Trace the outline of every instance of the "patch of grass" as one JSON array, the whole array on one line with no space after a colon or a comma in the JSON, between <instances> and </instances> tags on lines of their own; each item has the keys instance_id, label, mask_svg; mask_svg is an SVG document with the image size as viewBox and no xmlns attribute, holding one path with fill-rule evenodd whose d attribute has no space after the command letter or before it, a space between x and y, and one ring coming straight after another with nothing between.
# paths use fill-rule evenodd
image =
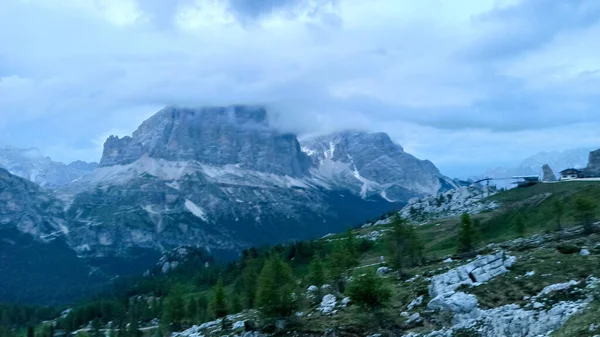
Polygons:
<instances>
[{"instance_id":1,"label":"patch of grass","mask_svg":"<svg viewBox=\"0 0 600 337\"><path fill-rule=\"evenodd\" d=\"M509 273L500 276L481 286L465 289L465 291L475 294L478 298L483 308L492 308L512 303L523 304L527 302L522 298L535 296L548 285L567 282L571 280L583 281L591 274L597 274L600 263L600 256L594 255L589 256L569 255L560 254L552 247L538 249L525 253L514 253L519 258ZM536 273L530 277L524 274L532 271Z\"/></svg>"},{"instance_id":2,"label":"patch of grass","mask_svg":"<svg viewBox=\"0 0 600 337\"><path fill-rule=\"evenodd\" d=\"M600 334L600 301L597 300L592 302L588 308L582 312L571 317L566 324L552 334L553 337L571 337L575 336L582 337L592 337ZM595 330L589 331L592 325L598 326Z\"/></svg>"}]
</instances>

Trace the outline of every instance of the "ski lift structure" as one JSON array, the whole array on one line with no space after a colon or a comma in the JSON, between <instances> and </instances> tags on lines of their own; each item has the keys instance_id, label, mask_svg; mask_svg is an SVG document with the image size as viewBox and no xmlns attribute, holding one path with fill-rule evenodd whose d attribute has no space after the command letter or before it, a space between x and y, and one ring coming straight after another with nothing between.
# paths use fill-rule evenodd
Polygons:
<instances>
[{"instance_id":1,"label":"ski lift structure","mask_svg":"<svg viewBox=\"0 0 600 337\"><path fill-rule=\"evenodd\" d=\"M489 190L490 181L509 180L515 180L511 183L516 185L520 188L525 187L529 187L537 184L541 182L539 176L516 176L508 178L492 178L488 177L486 178L480 179L474 182L475 184L485 182Z\"/></svg>"}]
</instances>

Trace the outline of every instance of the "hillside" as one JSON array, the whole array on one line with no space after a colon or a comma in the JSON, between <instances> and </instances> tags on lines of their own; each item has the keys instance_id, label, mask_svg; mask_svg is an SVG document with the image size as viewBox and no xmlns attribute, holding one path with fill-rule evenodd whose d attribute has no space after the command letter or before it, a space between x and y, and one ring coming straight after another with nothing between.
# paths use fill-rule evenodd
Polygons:
<instances>
[{"instance_id":1,"label":"hillside","mask_svg":"<svg viewBox=\"0 0 600 337\"><path fill-rule=\"evenodd\" d=\"M105 329L117 329L133 319L137 324L124 330L151 336L173 332L173 336L186 337L237 335L254 336L283 335L291 331L297 336L432 336L534 336L551 334L558 336L593 336L598 333L599 297L600 237L597 224L593 234L585 234L580 224L581 211L576 201L583 198L600 204L600 185L595 182L569 182L500 192L489 198L500 206L473 216L471 222L477 229L474 251L458 254L461 219L457 216L440 219L411 228L390 220L316 240L275 247L245 250L239 260L223 266L209 262L202 253L175 253L136 282L116 288L112 296L75 307L71 314L57 320L55 328L75 331L97 316L97 330L110 320L114 323ZM557 218L552 210L558 202L565 206L561 222L562 230L556 231ZM407 247L400 260L394 259L394 247ZM218 312L230 314L225 322L212 320ZM599 219L600 209L595 208L588 219ZM265 314L270 305L275 305L275 313ZM83 330L94 334L94 325ZM273 284L264 288L274 274ZM419 237L417 241L406 240L407 237ZM164 268L167 262L175 268Z\"/></svg>"}]
</instances>

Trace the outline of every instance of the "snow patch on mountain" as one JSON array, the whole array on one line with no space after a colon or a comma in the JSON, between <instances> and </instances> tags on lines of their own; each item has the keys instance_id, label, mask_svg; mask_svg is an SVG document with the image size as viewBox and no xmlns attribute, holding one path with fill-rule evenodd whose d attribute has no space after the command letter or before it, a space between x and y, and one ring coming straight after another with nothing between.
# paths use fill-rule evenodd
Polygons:
<instances>
[{"instance_id":1,"label":"snow patch on mountain","mask_svg":"<svg viewBox=\"0 0 600 337\"><path fill-rule=\"evenodd\" d=\"M195 204L191 201L187 199L185 201L185 206L187 210L188 210L197 217L206 222L209 222L209 218L207 217L206 213L202 208Z\"/></svg>"}]
</instances>

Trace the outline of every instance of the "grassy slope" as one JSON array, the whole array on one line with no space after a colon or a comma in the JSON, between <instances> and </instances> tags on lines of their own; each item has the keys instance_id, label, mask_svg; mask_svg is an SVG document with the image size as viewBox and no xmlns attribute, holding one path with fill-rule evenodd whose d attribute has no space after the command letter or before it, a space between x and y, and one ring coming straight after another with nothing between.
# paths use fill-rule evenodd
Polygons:
<instances>
[{"instance_id":1,"label":"grassy slope","mask_svg":"<svg viewBox=\"0 0 600 337\"><path fill-rule=\"evenodd\" d=\"M519 238L512 222L516 214L522 214L525 218L526 236L541 233L552 232L556 226L556 221L552 211L554 201L558 200L565 205L564 227L568 228L576 225L573 209L574 201L580 197L588 198L599 205L597 211L600 216L600 182L568 182L566 183L542 184L527 188L511 190L489 197L502 205L499 209L474 216L480 223L481 246L491 243L497 243ZM510 252L519 258L511 273L498 278L483 286L466 290L477 295L483 308L497 307L509 303L525 303L522 297L535 295L548 285L576 280L584 281L590 274L600 275L600 251L596 251L592 256L582 257L577 254L565 255L556 251L556 243L550 243L542 248L524 252ZM428 283L422 277L413 282L407 283L390 276L386 281L388 287L392 289L394 294L389 307L381 313L379 317L391 317L387 322L373 321L372 316L354 308L350 308L333 317L313 317L306 319L311 331L324 331L329 327L336 326L351 329L376 329L382 326L392 326L396 323L393 318L406 309L407 305L415 298L425 294L425 304L429 300L427 292ZM432 221L416 228L426 247L426 253L430 262L426 265L409 270L410 275L432 276L465 262L457 259L454 264L445 264L439 260L455 253L459 218L455 217ZM575 317L556 334L556 336L584 336L582 324L587 324L586 329L593 323L600 323L600 306L596 303L584 313ZM378 268L370 265L379 263L379 257L386 254L385 240L379 239L373 248L362 257L360 266L355 273L362 273L366 270ZM600 241L600 235L569 240L569 244L592 247ZM365 235L374 230L381 231L391 227L387 225L357 229L356 235ZM418 328L416 331L428 330L441 327L426 323L425 327ZM535 271L535 276L528 278L521 276L530 271ZM325 238L329 240L341 237L341 234ZM419 312L422 308L414 310Z\"/></svg>"}]
</instances>

